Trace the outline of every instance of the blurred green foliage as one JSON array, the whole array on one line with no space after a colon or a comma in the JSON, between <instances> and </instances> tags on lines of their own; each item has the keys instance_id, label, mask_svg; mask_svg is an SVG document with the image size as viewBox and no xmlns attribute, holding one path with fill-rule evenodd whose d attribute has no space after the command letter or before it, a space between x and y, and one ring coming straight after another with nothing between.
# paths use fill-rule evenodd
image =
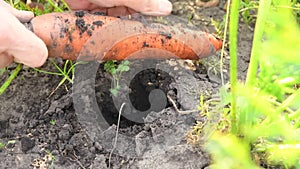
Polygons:
<instances>
[{"instance_id":1,"label":"blurred green foliage","mask_svg":"<svg viewBox=\"0 0 300 169\"><path fill-rule=\"evenodd\" d=\"M16 0L4 0L8 3L15 8L21 10L25 10L32 11L35 15L36 16L48 13L55 12L60 12L69 11L70 9L67 4L64 0L41 0L33 1L31 4L27 4L26 1Z\"/></svg>"},{"instance_id":2,"label":"blurred green foliage","mask_svg":"<svg viewBox=\"0 0 300 169\"><path fill-rule=\"evenodd\" d=\"M258 48L257 55L252 55L258 60L257 75L252 79L255 85L249 85L239 82L235 84L237 88L233 94L228 87L223 87L220 91L220 97L221 99L218 114L210 112L218 112L211 109L205 113L208 119L214 119L209 121L204 126L202 123L203 129L202 133L207 139L204 145L212 155L213 163L212 168L223 169L225 168L232 169L238 168L249 169L265 167L270 168L276 166L280 166L280 168L300 168L300 90L299 86L300 82L300 30L295 17L295 6L299 4L299 0L296 5L294 1L284 0L273 0L270 7L267 6L259 8L265 10L266 18L261 25L256 25L255 31L260 27L263 31L263 39L261 39ZM233 122L227 107L231 108L235 103L237 108L235 117ZM234 124L237 128L237 133L233 133L231 129ZM235 97L236 103L231 102L231 97ZM216 122L216 116L220 116ZM250 1L244 1L245 4ZM229 32L236 34L238 32Z\"/></svg>"},{"instance_id":3,"label":"blurred green foliage","mask_svg":"<svg viewBox=\"0 0 300 169\"><path fill-rule=\"evenodd\" d=\"M259 3L259 0L242 0L241 3L240 8L240 12L244 22L248 24L250 23L254 23L257 16L257 11ZM290 0L289 3L291 4L287 5L281 6L281 8L288 8L293 9L293 13L296 18L297 23L300 25L300 0ZM273 3L274 7L276 8L276 3Z\"/></svg>"}]
</instances>

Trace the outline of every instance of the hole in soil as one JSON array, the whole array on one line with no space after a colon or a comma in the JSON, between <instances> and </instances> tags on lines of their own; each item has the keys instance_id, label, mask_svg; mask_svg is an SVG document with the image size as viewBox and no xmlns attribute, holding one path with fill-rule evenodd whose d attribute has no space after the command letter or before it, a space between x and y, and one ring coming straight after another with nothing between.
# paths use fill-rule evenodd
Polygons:
<instances>
[{"instance_id":1,"label":"hole in soil","mask_svg":"<svg viewBox=\"0 0 300 169\"><path fill-rule=\"evenodd\" d=\"M96 80L96 84L102 84L98 86L97 85L95 89L96 94L96 98L98 105L103 117L104 117L106 121L109 125L113 125L113 124L117 125L118 121L118 115L119 111L115 106L114 101L109 90L111 87L111 80L107 79L109 78L101 77L97 77ZM130 126L139 125L139 124L133 122L121 116L120 124L120 128L126 128Z\"/></svg>"},{"instance_id":2,"label":"hole in soil","mask_svg":"<svg viewBox=\"0 0 300 169\"><path fill-rule=\"evenodd\" d=\"M139 72L130 82L129 88L131 89L129 96L130 101L134 108L131 108L142 112L146 111L150 113L152 111L158 112L170 106L169 101L168 103L167 99L163 107L159 101L158 103L154 93L154 97L152 91L156 91L159 90L166 98L166 94L170 89L169 84L174 80L169 74L163 71L155 69L149 69ZM96 84L100 84L102 85L96 86L96 95L98 104L100 109L103 116L106 120L109 125L117 124L119 111L115 106L114 101L109 90L111 87L111 80L105 77L96 77ZM124 117L121 117L120 128L126 128L130 126L139 125L144 125L139 123L131 121ZM123 99L123 97L121 92L121 96L117 98ZM151 108L151 101L153 105ZM149 100L149 94L150 96L150 102Z\"/></svg>"},{"instance_id":3,"label":"hole in soil","mask_svg":"<svg viewBox=\"0 0 300 169\"><path fill-rule=\"evenodd\" d=\"M152 90L158 89L163 92L166 97L166 95L169 89L169 85L173 80L171 76L167 73L161 70L153 69L147 69L138 73L130 83L130 88L132 92L129 95L130 100L135 109L139 110L140 111L146 111L150 109L151 108L151 104L149 100L149 96ZM154 110L152 111L160 111L167 107L162 102L162 105L156 105Z\"/></svg>"}]
</instances>

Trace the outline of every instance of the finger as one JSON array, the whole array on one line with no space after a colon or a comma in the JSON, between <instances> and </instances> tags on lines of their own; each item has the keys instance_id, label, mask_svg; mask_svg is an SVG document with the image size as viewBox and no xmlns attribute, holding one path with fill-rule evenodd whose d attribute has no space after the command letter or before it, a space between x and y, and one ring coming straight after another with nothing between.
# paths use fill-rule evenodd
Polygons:
<instances>
[{"instance_id":1,"label":"finger","mask_svg":"<svg viewBox=\"0 0 300 169\"><path fill-rule=\"evenodd\" d=\"M102 7L109 8L119 6L125 6L121 4L123 4L122 0L89 0L89 2L90 2L97 5L98 7ZM85 2L82 2L86 0L68 0L73 2L70 3L75 3L75 1L76 1L84 5L85 5Z\"/></svg>"},{"instance_id":2,"label":"finger","mask_svg":"<svg viewBox=\"0 0 300 169\"><path fill-rule=\"evenodd\" d=\"M12 63L13 63L14 58L11 56L10 56L6 53L0 53L0 69L6 67Z\"/></svg>"},{"instance_id":3,"label":"finger","mask_svg":"<svg viewBox=\"0 0 300 169\"><path fill-rule=\"evenodd\" d=\"M92 12L102 12L109 16L121 16L130 15L138 12L132 9L127 7L122 6L120 7L104 8L98 8L91 11Z\"/></svg>"},{"instance_id":4,"label":"finger","mask_svg":"<svg viewBox=\"0 0 300 169\"><path fill-rule=\"evenodd\" d=\"M12 14L16 17L17 17L18 20L24 23L25 22L29 22L34 16L34 14L32 12L28 11L22 11L14 9L13 8Z\"/></svg>"},{"instance_id":5,"label":"finger","mask_svg":"<svg viewBox=\"0 0 300 169\"><path fill-rule=\"evenodd\" d=\"M3 1L0 1L0 10L6 10L11 13L16 17L22 22L29 22L34 16L34 14L32 12L28 11L24 11L18 10L12 7L8 4Z\"/></svg>"},{"instance_id":6,"label":"finger","mask_svg":"<svg viewBox=\"0 0 300 169\"><path fill-rule=\"evenodd\" d=\"M11 14L5 11L0 10L0 16L2 16L1 21L0 32L5 32L0 38L0 46L8 55L13 56L15 61L22 63L31 67L38 67L42 65L47 59L48 53L46 46L41 39L40 39L27 29Z\"/></svg>"},{"instance_id":7,"label":"finger","mask_svg":"<svg viewBox=\"0 0 300 169\"><path fill-rule=\"evenodd\" d=\"M22 63L29 66L30 67L39 67L43 65L47 58L48 54L48 52L46 46L42 40L40 39L30 31L28 30L24 27L19 27L19 31L14 35L21 38L17 39L19 40L15 40L12 44L12 46L8 51L8 53L14 56L14 60L17 62Z\"/></svg>"},{"instance_id":8,"label":"finger","mask_svg":"<svg viewBox=\"0 0 300 169\"><path fill-rule=\"evenodd\" d=\"M75 10L92 10L98 8L99 8L99 6L91 3L87 0L65 0L65 2L69 5L70 9ZM100 7L102 7L101 5Z\"/></svg>"},{"instance_id":9,"label":"finger","mask_svg":"<svg viewBox=\"0 0 300 169\"><path fill-rule=\"evenodd\" d=\"M170 1L166 0L91 0L89 1L101 7L109 7L122 6L126 6L133 9L133 10L141 12L142 14L149 15L158 15L156 16L163 15L168 15L171 13L172 9L172 4Z\"/></svg>"},{"instance_id":10,"label":"finger","mask_svg":"<svg viewBox=\"0 0 300 169\"><path fill-rule=\"evenodd\" d=\"M120 11L116 13L115 14L113 7L121 6L125 6L133 9L133 11L138 11L146 15L167 15L171 13L172 9L172 4L167 0L115 0L89 0L91 1L83 0L65 0L69 5L71 9L76 10L95 10L101 8L101 11L106 12L102 10L104 9L102 8L112 8L113 10L109 13L113 13L113 16L117 16ZM122 10L121 13L125 13ZM91 2L93 3L88 3Z\"/></svg>"},{"instance_id":11,"label":"finger","mask_svg":"<svg viewBox=\"0 0 300 169\"><path fill-rule=\"evenodd\" d=\"M124 7L120 6L122 7L118 7L108 8L107 11L107 15L112 16L123 16L132 14L137 13L136 11L130 8L126 7L122 6Z\"/></svg>"}]
</instances>

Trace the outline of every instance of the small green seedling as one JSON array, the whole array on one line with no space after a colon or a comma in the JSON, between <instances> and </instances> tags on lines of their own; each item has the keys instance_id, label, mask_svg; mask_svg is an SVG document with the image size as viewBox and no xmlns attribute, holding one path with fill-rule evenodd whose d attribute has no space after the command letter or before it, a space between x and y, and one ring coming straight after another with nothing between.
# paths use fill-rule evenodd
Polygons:
<instances>
[{"instance_id":1,"label":"small green seedling","mask_svg":"<svg viewBox=\"0 0 300 169\"><path fill-rule=\"evenodd\" d=\"M11 74L1 86L0 89L0 95L2 95L10 85L12 82L17 76L22 69L22 64L18 64L16 68L15 68Z\"/></svg>"},{"instance_id":2,"label":"small green seedling","mask_svg":"<svg viewBox=\"0 0 300 169\"><path fill-rule=\"evenodd\" d=\"M56 124L56 120L55 119L51 119L49 123L54 126Z\"/></svg>"},{"instance_id":3,"label":"small green seedling","mask_svg":"<svg viewBox=\"0 0 300 169\"><path fill-rule=\"evenodd\" d=\"M224 31L225 27L226 15L224 15L223 20L220 22L217 21L212 18L211 17L211 22L212 26L214 26L216 32L216 36L217 34L218 38L223 39Z\"/></svg>"},{"instance_id":4,"label":"small green seedling","mask_svg":"<svg viewBox=\"0 0 300 169\"><path fill-rule=\"evenodd\" d=\"M239 12L240 12L243 18L243 21L247 24L254 23L255 21L256 14L255 14L258 8L259 1L257 0L243 0L242 2L241 0L240 8Z\"/></svg>"},{"instance_id":5,"label":"small green seedling","mask_svg":"<svg viewBox=\"0 0 300 169\"><path fill-rule=\"evenodd\" d=\"M120 64L117 64L117 61L113 60L109 60L111 61L107 61L104 66L104 70L109 73L113 76L113 85L111 89L110 90L113 96L117 96L119 89L120 91L119 81L121 77L123 72L125 72L129 71L129 66L130 62L126 60L121 62Z\"/></svg>"},{"instance_id":6,"label":"small green seedling","mask_svg":"<svg viewBox=\"0 0 300 169\"><path fill-rule=\"evenodd\" d=\"M6 144L2 142L0 142L0 150L4 148L5 148Z\"/></svg>"},{"instance_id":7,"label":"small green seedling","mask_svg":"<svg viewBox=\"0 0 300 169\"><path fill-rule=\"evenodd\" d=\"M58 71L59 72L52 72L39 69L35 68L33 69L36 71L40 73L42 73L54 75L61 76L63 77L55 89L50 93L49 97L53 95L58 89L60 87L67 81L72 84L73 84L73 78L75 73L75 69L76 65L80 64L84 64L86 62L80 62L72 63L74 62L70 60L66 60L64 64L63 68L60 68L56 62L52 60L53 65L55 66ZM67 87L66 90L68 90Z\"/></svg>"},{"instance_id":8,"label":"small green seedling","mask_svg":"<svg viewBox=\"0 0 300 169\"><path fill-rule=\"evenodd\" d=\"M16 142L16 140L10 140L6 142L0 142L0 149L2 149L6 147L8 145L17 143Z\"/></svg>"},{"instance_id":9,"label":"small green seedling","mask_svg":"<svg viewBox=\"0 0 300 169\"><path fill-rule=\"evenodd\" d=\"M49 167L51 168L54 164L55 160L56 162L56 158L51 152L51 151L46 149L45 152L47 153L46 157L45 155L46 161L50 161L51 162Z\"/></svg>"}]
</instances>

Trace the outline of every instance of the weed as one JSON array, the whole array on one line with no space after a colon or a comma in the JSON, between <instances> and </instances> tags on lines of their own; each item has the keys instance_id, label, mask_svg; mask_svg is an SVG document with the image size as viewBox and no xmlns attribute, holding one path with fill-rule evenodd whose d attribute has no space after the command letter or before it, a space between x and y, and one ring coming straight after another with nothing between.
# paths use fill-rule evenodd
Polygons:
<instances>
[{"instance_id":1,"label":"weed","mask_svg":"<svg viewBox=\"0 0 300 169\"><path fill-rule=\"evenodd\" d=\"M16 140L10 140L6 142L4 142L0 141L0 150L1 150L5 148L7 148L5 147L11 144L15 144L16 142Z\"/></svg>"},{"instance_id":2,"label":"weed","mask_svg":"<svg viewBox=\"0 0 300 169\"><path fill-rule=\"evenodd\" d=\"M17 66L13 71L6 81L1 85L0 90L0 95L2 95L10 85L12 82L17 76L22 69L22 64L18 64Z\"/></svg>"},{"instance_id":3,"label":"weed","mask_svg":"<svg viewBox=\"0 0 300 169\"><path fill-rule=\"evenodd\" d=\"M51 93L50 96L54 94L58 89L60 87L67 81L72 84L73 84L73 80L75 72L75 69L76 65L80 64L84 64L86 62L80 62L72 63L74 62L70 60L66 60L64 64L63 68L60 68L56 62L52 60L52 62L55 67L58 71L59 72L52 72L39 69L35 68L33 69L36 71L42 73L54 75L61 76L63 77L59 83L56 87ZM68 91L67 87L66 90Z\"/></svg>"},{"instance_id":4,"label":"weed","mask_svg":"<svg viewBox=\"0 0 300 169\"><path fill-rule=\"evenodd\" d=\"M240 12L243 18L243 21L247 24L254 23L255 21L255 19L258 7L259 1L257 0L243 0L242 2L241 0L240 8L239 12Z\"/></svg>"},{"instance_id":5,"label":"weed","mask_svg":"<svg viewBox=\"0 0 300 169\"><path fill-rule=\"evenodd\" d=\"M49 123L54 126L56 124L56 120L55 119L51 119Z\"/></svg>"},{"instance_id":6,"label":"weed","mask_svg":"<svg viewBox=\"0 0 300 169\"><path fill-rule=\"evenodd\" d=\"M240 12L243 18L243 21L247 24L254 23L255 21L258 8L259 4L259 0L243 0L242 2L241 0ZM300 4L299 0L291 0L290 3L290 5L279 5L275 3L272 4L274 8L274 9L279 7L282 8L289 8L293 10L293 13L296 18L298 24L300 24Z\"/></svg>"},{"instance_id":7,"label":"weed","mask_svg":"<svg viewBox=\"0 0 300 169\"><path fill-rule=\"evenodd\" d=\"M2 142L0 142L0 150L4 148L5 148L6 144Z\"/></svg>"},{"instance_id":8,"label":"weed","mask_svg":"<svg viewBox=\"0 0 300 169\"><path fill-rule=\"evenodd\" d=\"M113 60L109 61L107 61L104 65L104 70L109 73L113 76L113 86L110 90L111 93L115 96L117 95L119 90L120 90L119 81L119 80L121 77L123 72L125 72L129 71L129 66L130 62L126 60L121 62L122 63L117 64L117 61Z\"/></svg>"},{"instance_id":9,"label":"weed","mask_svg":"<svg viewBox=\"0 0 300 169\"><path fill-rule=\"evenodd\" d=\"M226 87L221 88L219 94L221 99L218 106L213 106L206 101L199 104L201 108L208 120L204 126L201 122L198 126L193 128L196 135L203 134L207 139L205 146L212 155L213 163L212 168L238 168L249 169L258 168L261 166L275 166L279 165L285 168L300 168L300 135L299 131L300 121L300 91L299 87L300 81L300 61L299 57L300 41L300 31L295 18L293 18L293 8L288 8L292 4L287 0L261 0L259 4L250 62L246 82L241 84L237 80L237 35L239 0L233 0L231 8L230 19L230 55L231 59L230 64L230 88ZM220 115L216 121L216 114Z\"/></svg>"},{"instance_id":10,"label":"weed","mask_svg":"<svg viewBox=\"0 0 300 169\"><path fill-rule=\"evenodd\" d=\"M211 20L211 25L214 26L216 34L218 38L223 39L223 37L225 26L226 14L221 22L215 21L212 17Z\"/></svg>"},{"instance_id":11,"label":"weed","mask_svg":"<svg viewBox=\"0 0 300 169\"><path fill-rule=\"evenodd\" d=\"M207 57L209 58L205 58L201 60L201 62L204 66L205 67L207 68L207 72L210 72L215 75L220 74L223 69L223 65L224 67L223 63L222 66L220 64L222 63L220 61L219 58L213 57ZM222 69L221 69L220 68L222 67Z\"/></svg>"},{"instance_id":12,"label":"weed","mask_svg":"<svg viewBox=\"0 0 300 169\"><path fill-rule=\"evenodd\" d=\"M50 152L52 151L45 149L47 150L44 150L46 154L43 158L38 158L34 159L32 163L30 164L35 168L33 169L42 168L49 168L49 169L53 167L55 160L56 162L56 157Z\"/></svg>"},{"instance_id":13,"label":"weed","mask_svg":"<svg viewBox=\"0 0 300 169\"><path fill-rule=\"evenodd\" d=\"M48 161L51 161L50 166L53 166L54 162L55 162L56 158L51 152L50 150L46 150L44 151L48 154L44 157L46 157L50 160Z\"/></svg>"}]
</instances>

